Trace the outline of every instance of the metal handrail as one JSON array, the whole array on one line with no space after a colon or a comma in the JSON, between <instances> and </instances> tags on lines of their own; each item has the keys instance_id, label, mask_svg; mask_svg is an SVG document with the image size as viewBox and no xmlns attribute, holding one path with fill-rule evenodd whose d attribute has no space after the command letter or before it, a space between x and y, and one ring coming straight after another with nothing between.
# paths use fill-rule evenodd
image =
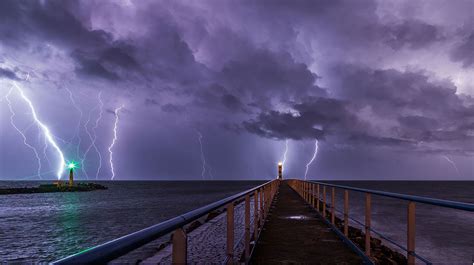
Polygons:
<instances>
[{"instance_id":1,"label":"metal handrail","mask_svg":"<svg viewBox=\"0 0 474 265\"><path fill-rule=\"evenodd\" d=\"M392 239L384 235L380 232L370 227L369 229L372 233L373 232L381 238L392 244L396 246L404 251L408 251L408 249L395 241ZM414 252L415 257L416 257L428 265L432 264L430 261L423 257L415 253ZM363 227L365 227L365 224L364 224L360 221L348 215L348 218L358 224ZM338 212L342 214L344 214L344 212L335 208L334 208L336 212Z\"/></svg>"},{"instance_id":2,"label":"metal handrail","mask_svg":"<svg viewBox=\"0 0 474 265\"><path fill-rule=\"evenodd\" d=\"M167 234L190 223L215 210L223 207L235 201L260 189L274 181L274 179L258 186L239 193L215 202L160 223L102 244L85 250L54 262L51 264L83 264L87 263L91 264L108 262L126 254L142 246Z\"/></svg>"},{"instance_id":3,"label":"metal handrail","mask_svg":"<svg viewBox=\"0 0 474 265\"><path fill-rule=\"evenodd\" d=\"M308 181L308 182L327 186L332 187L343 189L372 194L382 196L400 199L408 201L418 202L422 203L427 204L449 208L468 211L473 212L474 210L474 203L467 203L448 200L438 199L420 196L412 195L401 194L397 193L373 190L361 188L357 188L348 186L332 184L327 183L323 182L312 181Z\"/></svg>"},{"instance_id":4,"label":"metal handrail","mask_svg":"<svg viewBox=\"0 0 474 265\"><path fill-rule=\"evenodd\" d=\"M366 231L366 254L370 256L370 232L372 232L403 250L407 252L408 264L414 264L416 258L422 261L426 264L433 264L415 252L415 202L453 209L468 211L474 211L474 204L426 197L388 192L347 186L315 181L310 181L294 180L299 181L304 184L296 186L297 192L306 200L311 203L310 198L316 199L319 212L319 203L321 202L325 205L330 205L331 213L331 222L334 226L334 221L335 211L344 214L344 236L347 236L348 219L349 219L363 226ZM370 195L372 194L384 197L388 197L408 201L407 227L408 225L407 248L385 236L371 227L370 222L370 206L371 202ZM348 191L362 192L366 194L366 219L365 224L349 216L348 211ZM334 198L336 188L341 189L345 191L344 200L344 213L336 208ZM326 187L332 187L332 204L327 204L325 196L325 191ZM323 186L323 201L319 196L319 185ZM317 184L317 193L313 190ZM325 218L323 212L323 219L329 223Z\"/></svg>"}]
</instances>

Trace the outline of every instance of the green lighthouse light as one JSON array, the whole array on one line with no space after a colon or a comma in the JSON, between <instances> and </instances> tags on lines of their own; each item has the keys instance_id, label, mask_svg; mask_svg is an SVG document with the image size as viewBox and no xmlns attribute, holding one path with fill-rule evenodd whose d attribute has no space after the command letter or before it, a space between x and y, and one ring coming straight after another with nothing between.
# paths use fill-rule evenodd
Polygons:
<instances>
[{"instance_id":1,"label":"green lighthouse light","mask_svg":"<svg viewBox=\"0 0 474 265\"><path fill-rule=\"evenodd\" d=\"M76 168L76 164L73 162L71 162L67 164L67 167L70 169L72 169Z\"/></svg>"}]
</instances>

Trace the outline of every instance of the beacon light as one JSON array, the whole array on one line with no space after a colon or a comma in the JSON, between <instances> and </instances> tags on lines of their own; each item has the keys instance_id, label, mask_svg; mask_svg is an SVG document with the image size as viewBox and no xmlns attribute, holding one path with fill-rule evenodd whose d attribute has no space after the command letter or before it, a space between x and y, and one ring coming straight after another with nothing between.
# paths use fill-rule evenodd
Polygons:
<instances>
[{"instance_id":1,"label":"beacon light","mask_svg":"<svg viewBox=\"0 0 474 265\"><path fill-rule=\"evenodd\" d=\"M77 168L77 166L75 162L73 160L72 162L68 162L67 164L67 168L69 169L73 169Z\"/></svg>"}]
</instances>

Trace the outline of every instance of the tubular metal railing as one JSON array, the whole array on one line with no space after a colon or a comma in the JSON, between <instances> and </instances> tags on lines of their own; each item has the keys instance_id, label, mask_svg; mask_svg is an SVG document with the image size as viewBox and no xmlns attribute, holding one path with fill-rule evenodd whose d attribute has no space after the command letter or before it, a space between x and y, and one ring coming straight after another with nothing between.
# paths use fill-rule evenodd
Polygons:
<instances>
[{"instance_id":1,"label":"tubular metal railing","mask_svg":"<svg viewBox=\"0 0 474 265\"><path fill-rule=\"evenodd\" d=\"M226 263L230 264L234 262L234 257L238 257L234 251L234 204L238 201L244 200L245 209L244 224L244 253L242 253L246 263L248 263L251 252L255 246L255 242L251 247L251 240L256 241L263 226L266 217L273 199L278 190L280 180L272 180L261 185L207 205L171 219L136 232L91 248L52 263L55 264L93 264L109 262L126 254L169 233L173 232L172 241L172 260L173 264L186 264L188 256L187 253L187 236L184 227L194 221L220 208L225 207L227 216L226 221ZM250 221L250 197L254 198L253 203L254 211L253 222ZM251 229L251 223L254 227L253 234L250 233Z\"/></svg>"},{"instance_id":2,"label":"tubular metal railing","mask_svg":"<svg viewBox=\"0 0 474 265\"><path fill-rule=\"evenodd\" d=\"M349 223L349 219L364 227L365 231L365 256L370 257L371 253L371 249L370 245L372 232L381 238L407 252L407 264L415 264L415 259L419 259L426 264L433 264L425 258L415 253L415 203L421 203L465 211L474 212L474 204L417 196L359 188L313 181L289 180L290 186L302 196L305 201L312 205L322 216L337 232L344 237L346 241L350 241L348 231ZM375 195L408 201L407 212L407 240L406 247L385 236L371 227L371 194ZM349 216L349 191L361 192L365 194L365 222L363 223ZM336 209L335 202L336 188L344 190L344 207L343 211ZM343 231L339 231L335 224L335 212L337 211L343 215ZM328 206L327 200L326 187L331 187L331 203L329 204L330 220L326 220L326 209ZM358 252L363 252L354 244ZM320 186L322 187L322 197L321 199Z\"/></svg>"}]
</instances>

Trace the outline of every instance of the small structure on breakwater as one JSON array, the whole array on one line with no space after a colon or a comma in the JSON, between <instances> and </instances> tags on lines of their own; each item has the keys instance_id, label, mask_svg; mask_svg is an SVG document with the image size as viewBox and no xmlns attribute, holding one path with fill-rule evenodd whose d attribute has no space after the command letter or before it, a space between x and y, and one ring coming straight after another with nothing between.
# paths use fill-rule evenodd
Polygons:
<instances>
[{"instance_id":1,"label":"small structure on breakwater","mask_svg":"<svg viewBox=\"0 0 474 265\"><path fill-rule=\"evenodd\" d=\"M84 192L98 190L104 190L109 189L102 185L95 183L74 183L74 169L76 168L76 164L74 162L70 162L67 166L69 170L69 180L67 184L59 180L56 181L52 184L43 184L36 187L9 188L4 188L0 189L0 195L17 194L44 193L61 192Z\"/></svg>"},{"instance_id":2,"label":"small structure on breakwater","mask_svg":"<svg viewBox=\"0 0 474 265\"><path fill-rule=\"evenodd\" d=\"M96 183L78 183L73 186L64 185L55 183L56 184L44 184L37 187L33 187L11 188L4 188L0 189L0 195L17 194L43 193L62 192L82 192L98 190L104 190L108 189L107 187Z\"/></svg>"}]
</instances>

